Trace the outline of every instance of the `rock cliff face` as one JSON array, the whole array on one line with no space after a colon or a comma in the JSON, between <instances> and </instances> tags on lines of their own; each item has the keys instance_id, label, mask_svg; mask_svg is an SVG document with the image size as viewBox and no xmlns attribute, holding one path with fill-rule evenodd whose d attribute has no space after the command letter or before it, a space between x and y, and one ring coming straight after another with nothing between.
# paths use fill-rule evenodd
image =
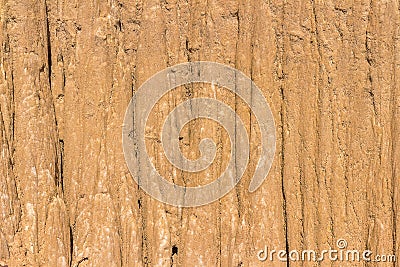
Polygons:
<instances>
[{"instance_id":1,"label":"rock cliff face","mask_svg":"<svg viewBox=\"0 0 400 267\"><path fill-rule=\"evenodd\" d=\"M0 265L17 266L265 266L317 266L315 262L260 262L256 253L263 248L294 250L335 248L337 239L345 239L350 249L369 249L376 254L400 254L400 188L400 3L396 1L242 1L221 0L199 1L149 1L0 0L0 261ZM198 60L219 62L237 68L248 76L260 87L272 110L276 123L277 150L271 171L261 187L253 193L247 191L254 162L250 161L250 170L235 189L217 202L197 208L176 208L157 201L141 190L131 177L123 156L121 134L125 110L132 96L141 84L157 72L178 63ZM226 134L214 121L194 121L182 133L182 150L190 159L200 155L190 144L201 138L198 128L206 128L204 135L213 137L218 143L216 161L208 172L209 181L202 174L186 180L189 186L210 182L227 165ZM221 88L194 85L176 90L162 100L168 107L158 106L149 121L157 130L163 123L159 120L178 101L203 94L213 96L212 90L217 90L217 96L241 108L241 104ZM378 263L352 262L332 262L325 260L321 266L373 266ZM248 110L241 110L248 132L257 132ZM156 133L148 143L149 151L157 156L161 150ZM165 158L154 156L161 172L170 173L170 167L164 164ZM400 266L396 263L380 263L379 266ZM251 142L256 147L257 138L255 133Z\"/></svg>"}]
</instances>

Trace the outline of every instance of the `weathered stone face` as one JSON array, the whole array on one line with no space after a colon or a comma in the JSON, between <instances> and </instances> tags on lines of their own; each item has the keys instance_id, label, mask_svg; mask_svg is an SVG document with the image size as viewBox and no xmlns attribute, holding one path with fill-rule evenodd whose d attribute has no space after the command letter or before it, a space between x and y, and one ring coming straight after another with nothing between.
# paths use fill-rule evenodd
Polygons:
<instances>
[{"instance_id":1,"label":"weathered stone face","mask_svg":"<svg viewBox=\"0 0 400 267\"><path fill-rule=\"evenodd\" d=\"M336 247L339 239L346 240L349 249L371 250L375 254L400 254L399 202L400 60L400 7L398 1L363 1L355 3L344 1L134 1L0 0L0 266L288 266L276 257L269 263L266 251L322 250ZM253 114L242 100L224 88L208 84L196 84L178 87L163 97L154 107L147 122L146 149L158 172L171 182L187 186L203 185L215 181L231 161L229 134L214 120L196 119L183 128L179 136L179 147L186 158L193 160L200 157L200 139L211 138L216 145L214 162L205 170L195 173L182 172L169 163L163 152L160 133L164 120L177 104L189 99L207 97L224 101L240 116L248 135L250 146L249 162L240 183L220 200L197 208L178 208L159 202L140 189L128 170L122 148L122 129L125 111L132 96L147 79L167 67L190 61L211 61L231 66L241 71L255 82L270 105L276 128L276 151L274 161L267 178L255 192L247 191L260 154L260 130ZM361 262L333 262L333 266L365 266ZM302 262L289 262L294 266L300 266Z\"/></svg>"}]
</instances>

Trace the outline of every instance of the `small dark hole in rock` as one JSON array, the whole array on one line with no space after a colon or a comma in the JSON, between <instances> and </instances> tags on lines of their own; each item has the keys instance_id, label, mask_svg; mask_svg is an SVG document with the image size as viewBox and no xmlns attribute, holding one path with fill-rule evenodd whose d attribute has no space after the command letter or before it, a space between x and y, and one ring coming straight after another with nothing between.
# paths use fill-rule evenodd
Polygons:
<instances>
[{"instance_id":1,"label":"small dark hole in rock","mask_svg":"<svg viewBox=\"0 0 400 267\"><path fill-rule=\"evenodd\" d=\"M177 248L174 244L172 247L172 256L176 254L178 254L178 246Z\"/></svg>"}]
</instances>

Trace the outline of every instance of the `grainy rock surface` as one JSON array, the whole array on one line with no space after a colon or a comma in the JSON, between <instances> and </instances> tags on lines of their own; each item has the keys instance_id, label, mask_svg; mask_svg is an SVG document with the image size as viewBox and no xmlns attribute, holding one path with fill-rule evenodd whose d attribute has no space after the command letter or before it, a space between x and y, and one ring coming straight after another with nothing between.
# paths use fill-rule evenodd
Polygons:
<instances>
[{"instance_id":1,"label":"grainy rock surface","mask_svg":"<svg viewBox=\"0 0 400 267\"><path fill-rule=\"evenodd\" d=\"M400 3L396 1L242 1L220 0L201 1L55 0L0 0L0 265L19 266L265 266L391 266L400 266L396 263L336 262L259 262L257 252L267 246L271 249L325 249L336 246L338 238L345 238L350 249L370 249L376 254L400 254L400 140ZM271 171L261 187L254 194L247 191L254 162L250 162L249 171L236 188L219 201L199 208L176 208L161 203L144 193L132 179L124 160L121 141L122 120L129 100L142 83L158 71L178 63L200 60L214 61L235 67L253 79L262 90L272 110L276 122L277 150ZM252 123L250 112L221 88L196 85L188 88L178 88L162 100L169 106L166 110L159 105L149 123L156 129L162 126L160 119L179 101L201 95L223 99L236 106L252 135L252 145L257 144L257 127ZM199 157L191 142L205 136L214 136L219 145L216 162L207 173L217 175L226 164L226 133L212 121L197 121L183 131L182 150L189 158ZM146 145L155 156L161 152L156 131ZM179 181L194 185L208 182L202 174ZM170 173L170 167L162 156L155 160L161 172ZM200 127L208 128L202 136L195 130Z\"/></svg>"}]
</instances>

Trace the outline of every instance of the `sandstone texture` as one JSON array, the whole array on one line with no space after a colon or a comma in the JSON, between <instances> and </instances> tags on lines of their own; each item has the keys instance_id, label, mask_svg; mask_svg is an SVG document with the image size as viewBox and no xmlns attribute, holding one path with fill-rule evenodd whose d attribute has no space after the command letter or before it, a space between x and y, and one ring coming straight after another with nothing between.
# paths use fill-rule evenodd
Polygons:
<instances>
[{"instance_id":1,"label":"sandstone texture","mask_svg":"<svg viewBox=\"0 0 400 267\"><path fill-rule=\"evenodd\" d=\"M344 0L247 1L219 0L198 1L178 0L95 0L0 0L0 266L108 266L387 266L400 266L400 2L395 0L348 1ZM250 110L236 97L222 88L199 84L177 88L160 100L148 122L152 127L146 145L159 171L167 176L174 171L162 153L159 136L163 118L181 101L201 96L215 97L229 103L243 119L250 137L252 155L244 177L232 191L216 202L196 208L179 208L161 203L144 192L132 178L124 159L121 136L125 111L134 92L155 73L175 64L202 60L223 63L242 71L258 85L271 108L275 121L277 141L274 162L266 180L257 191L250 193L248 187L258 154L258 127ZM214 121L198 119L182 130L181 150L183 154L192 159L199 157L197 140L210 136L218 144L215 162L205 171L194 175L179 173L170 181L191 186L208 183L217 177L230 159L227 133ZM397 262L342 262L260 261L256 254L261 249L291 250L336 248L338 239L346 239L349 249L370 250L375 254L397 255Z\"/></svg>"}]
</instances>

